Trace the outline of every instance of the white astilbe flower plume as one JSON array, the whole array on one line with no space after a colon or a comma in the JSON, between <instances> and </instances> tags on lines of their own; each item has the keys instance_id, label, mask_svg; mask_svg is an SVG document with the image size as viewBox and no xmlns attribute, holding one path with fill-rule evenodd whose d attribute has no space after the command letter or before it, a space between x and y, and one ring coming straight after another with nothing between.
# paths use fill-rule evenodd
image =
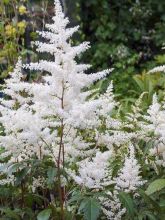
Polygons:
<instances>
[{"instance_id":1,"label":"white astilbe flower plume","mask_svg":"<svg viewBox=\"0 0 165 220\"><path fill-rule=\"evenodd\" d=\"M77 128L81 127L82 128L93 127L98 126L98 121L97 110L102 106L103 111L103 103L106 101L101 99L95 100L91 100L85 101L88 97L88 93L82 91L83 88L87 88L94 82L101 79L111 72L111 70L104 70L104 71L87 75L85 71L91 66L87 64L77 64L75 57L89 48L89 42L85 42L77 46L72 46L68 40L78 29L78 27L72 28L67 28L68 20L64 15L59 1L55 1L55 15L53 18L54 23L45 25L48 31L40 32L39 33L46 41L46 43L40 42L35 43L39 52L46 52L54 56L52 61L42 60L36 63L31 63L23 66L32 70L44 71L48 73L43 78L44 83L34 84L29 91L33 97L33 106L31 106L32 110L36 112L40 112L41 117L46 117L52 115L56 115L59 119L63 119L65 124L69 124ZM109 99L109 111L111 111L115 105L114 102Z\"/></svg>"},{"instance_id":2,"label":"white astilbe flower plume","mask_svg":"<svg viewBox=\"0 0 165 220\"><path fill-rule=\"evenodd\" d=\"M74 162L77 157L84 159L96 154L99 150L93 145L97 144L95 138L97 132L93 132L101 126L101 121L103 117L109 121L109 125L117 124L117 121L111 119L110 113L116 105L112 91L112 83L108 88L106 94L96 99L89 99L90 93L86 91L94 82L101 79L111 72L111 70L104 70L100 72L86 75L85 71L89 69L90 65L86 64L77 64L76 57L89 48L89 42L84 42L76 46L72 45L70 39L74 33L78 30L78 27L67 27L69 21L64 14L59 0L55 0L55 15L52 19L52 24L46 24L47 31L38 32L43 39L43 42L38 41L34 43L39 53L45 52L49 54L49 60L41 60L23 65L25 69L41 72L41 78L40 82L24 82L24 77L21 71L22 65L20 59L12 75L6 82L4 93L11 98L1 100L1 107L2 116L0 120L4 127L5 136L0 137L1 145L15 157L13 158L21 160L26 159L34 155L41 159L46 155L51 155L56 165L59 160L60 164L64 163L64 158ZM77 132L71 132L78 129L89 130L94 133L90 139L89 143ZM62 156L64 152L65 156ZM58 158L59 154L61 158Z\"/></svg>"},{"instance_id":3,"label":"white astilbe flower plume","mask_svg":"<svg viewBox=\"0 0 165 220\"><path fill-rule=\"evenodd\" d=\"M148 72L149 73L154 73L163 72L164 74L165 70L165 65L163 65L155 67ZM165 47L161 48L164 49L165 49Z\"/></svg>"},{"instance_id":4,"label":"white astilbe flower plume","mask_svg":"<svg viewBox=\"0 0 165 220\"><path fill-rule=\"evenodd\" d=\"M19 58L14 70L14 71L9 74L10 78L7 78L5 81L3 92L6 95L10 97L10 99L6 100L7 99L2 99L0 100L3 105L10 108L11 106L12 108L14 104L15 105L16 102L21 105L26 103L30 101L30 97L28 97L21 95L21 92L24 93L22 92L26 93L29 89L30 85L28 83L24 82L25 75L22 74L22 62L21 58Z\"/></svg>"},{"instance_id":5,"label":"white astilbe flower plume","mask_svg":"<svg viewBox=\"0 0 165 220\"><path fill-rule=\"evenodd\" d=\"M165 72L165 65L160 66L156 67L149 71L149 73L154 73L161 72Z\"/></svg>"},{"instance_id":6,"label":"white astilbe flower plume","mask_svg":"<svg viewBox=\"0 0 165 220\"><path fill-rule=\"evenodd\" d=\"M102 188L108 185L111 185L113 182L111 178L111 175L109 167L109 160L110 160L112 156L112 152L111 151L107 151L103 152L104 153L98 151L96 154L96 156L92 158L93 159L88 158L77 163L78 167L78 175L71 171L67 171L71 174L70 175L74 180L77 184L88 188L91 189L104 189Z\"/></svg>"},{"instance_id":7,"label":"white astilbe flower plume","mask_svg":"<svg viewBox=\"0 0 165 220\"><path fill-rule=\"evenodd\" d=\"M141 176L140 175L140 168L141 168L137 161L135 157L135 154L133 145L130 145L129 148L129 156L126 156L125 158L124 165L119 172L118 176L115 179L116 184L115 189L127 192L133 192L145 183L145 181L143 181Z\"/></svg>"},{"instance_id":8,"label":"white astilbe flower plume","mask_svg":"<svg viewBox=\"0 0 165 220\"><path fill-rule=\"evenodd\" d=\"M35 42L38 52L45 52L52 55L52 60L41 60L38 62L24 65L24 67L32 70L44 72L42 76L43 82L32 84L29 93L32 97L32 103L30 108L37 116L44 125L46 119L47 126L50 126L56 130L57 128L62 127L63 133L64 134L65 127L70 127L74 129L96 129L101 125L100 117L107 117L116 105L112 91L112 82L107 90L106 94L96 99L88 99L90 92L86 92L86 89L96 81L101 79L111 72L113 70L104 70L100 72L86 75L85 71L91 66L87 64L78 64L75 58L89 48L89 42L84 42L77 46L73 46L69 40L78 29L78 27L70 28L66 27L70 20L63 15L62 8L58 0L55 3L55 15L53 18L53 24L46 24L47 31L38 32L46 42ZM81 138L77 139L79 143L74 141L74 147L76 142L77 150L75 146L72 152L71 147L73 142L73 138L67 138L72 137L72 133L68 132L67 135L63 135L62 139L65 149L68 145L69 149L64 150L66 154L79 155L79 149L81 156L82 152L79 146L84 146L84 140ZM90 157L92 152L96 152L88 148L86 152L84 149L84 154L87 158L87 151ZM58 147L57 150L53 150L55 159L58 155ZM55 143L59 142L58 137L55 139ZM89 146L87 142L85 146Z\"/></svg>"},{"instance_id":9,"label":"white astilbe flower plume","mask_svg":"<svg viewBox=\"0 0 165 220\"><path fill-rule=\"evenodd\" d=\"M39 115L36 114L30 109L32 98L28 93L31 88L31 84L23 81L24 76L21 71L22 67L22 62L20 58L14 70L10 75L9 74L10 78L6 79L3 92L5 97L0 99L0 109L1 113L0 122L2 123L5 135L0 136L0 140L1 146L5 148L6 152L1 155L2 156L8 154L8 155L12 154L11 161L21 161L27 159L31 157L35 154L39 159L41 156L41 151L43 155L48 152L45 149L45 143L42 142L42 139L45 139L48 144L56 137L56 130L50 134L50 130L48 127L48 121L41 121Z\"/></svg>"},{"instance_id":10,"label":"white astilbe flower plume","mask_svg":"<svg viewBox=\"0 0 165 220\"><path fill-rule=\"evenodd\" d=\"M107 191L106 192L106 197L101 197L99 198L102 204L102 209L103 213L107 216L107 219L112 220L118 220L122 219L122 217L126 212L126 208L123 207L119 199L119 192L123 191L128 193L132 193L135 197L137 195L136 190L140 187L145 184L146 181L142 180L142 178L140 175L140 168L141 168L137 161L135 157L134 146L130 144L129 147L129 155L125 157L124 165L123 166L119 171L118 176L112 180L115 184L113 192Z\"/></svg>"},{"instance_id":11,"label":"white astilbe flower plume","mask_svg":"<svg viewBox=\"0 0 165 220\"><path fill-rule=\"evenodd\" d=\"M115 190L113 193L109 192L106 193L106 197L101 197L99 198L101 202L102 206L102 210L105 215L106 216L108 220L121 220L123 215L126 213L126 208L123 208L121 203L118 197L118 192Z\"/></svg>"},{"instance_id":12,"label":"white astilbe flower plume","mask_svg":"<svg viewBox=\"0 0 165 220\"><path fill-rule=\"evenodd\" d=\"M153 135L154 137L153 146L150 151L151 155L153 155L156 157L156 161L158 165L160 165L165 166L165 105L158 102L158 99L156 94L154 94L153 99L152 105L148 108L147 113L148 114L144 116L144 118L146 121L147 122L143 124L142 128L145 132L146 135L150 140L153 139Z\"/></svg>"}]
</instances>

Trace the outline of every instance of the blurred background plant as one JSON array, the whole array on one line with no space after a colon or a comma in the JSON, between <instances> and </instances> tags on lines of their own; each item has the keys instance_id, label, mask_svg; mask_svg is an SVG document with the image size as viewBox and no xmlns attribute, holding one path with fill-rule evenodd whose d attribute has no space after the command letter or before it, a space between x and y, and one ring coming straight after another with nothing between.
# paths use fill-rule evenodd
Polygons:
<instances>
[{"instance_id":1,"label":"blurred background plant","mask_svg":"<svg viewBox=\"0 0 165 220\"><path fill-rule=\"evenodd\" d=\"M0 24L0 45L1 49L0 54L0 65L1 73L0 77L1 79L5 78L8 74L8 72L12 70L13 65L16 63L19 54L20 56L24 51L24 49L25 43L23 35L24 36L27 25L27 24L24 18L27 14L27 9L25 5L23 3L25 2L19 1L15 1L3 0L1 1L0 10L1 21Z\"/></svg>"},{"instance_id":2,"label":"blurred background plant","mask_svg":"<svg viewBox=\"0 0 165 220\"><path fill-rule=\"evenodd\" d=\"M165 17L164 13L165 7L165 1L163 0L158 1L154 0L119 0L117 1L113 0L109 1L105 0L87 0L89 1L79 0L77 6L81 12L81 16L77 18L81 21L81 29L84 34L80 34L83 40L91 40L92 48L88 52L84 58L84 60L90 60L93 65L94 69L100 69L110 67L114 67L114 71L109 77L109 79L114 81L114 85L115 91L118 95L118 97L123 99L127 98L126 102L131 102L133 98L137 98L142 91L138 90L139 85L137 85L137 78L141 78L143 84L145 77L148 84L152 84L156 92L161 89L165 89L164 76L162 75L157 77L153 76L146 76L146 72L156 65L164 63L165 59L162 48L164 42L165 28ZM105 89L107 82L103 82L101 89ZM143 91L149 92L147 87L143 87ZM140 76L134 76L138 74Z\"/></svg>"},{"instance_id":3,"label":"blurred background plant","mask_svg":"<svg viewBox=\"0 0 165 220\"><path fill-rule=\"evenodd\" d=\"M47 1L49 0L44 1L18 0L1 0L0 3L0 49L1 47L0 54L0 79L3 83L3 79L7 77L9 72L12 71L13 67L17 61L18 56L22 56L27 61L25 62L30 62L31 57L35 55L31 49L31 41L37 38L35 31L37 27L43 28L45 21L49 19L53 12L52 8L50 4L52 5L52 1Z\"/></svg>"}]
</instances>

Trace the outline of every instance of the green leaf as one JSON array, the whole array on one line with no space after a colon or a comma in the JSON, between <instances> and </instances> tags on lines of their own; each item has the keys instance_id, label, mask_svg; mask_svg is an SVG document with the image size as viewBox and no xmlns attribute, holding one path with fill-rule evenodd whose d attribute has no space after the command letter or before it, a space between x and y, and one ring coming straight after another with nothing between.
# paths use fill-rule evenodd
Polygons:
<instances>
[{"instance_id":1,"label":"green leaf","mask_svg":"<svg viewBox=\"0 0 165 220\"><path fill-rule=\"evenodd\" d=\"M130 216L133 218L135 213L134 204L132 199L129 194L124 192L120 192L119 194L119 198L124 207L126 208Z\"/></svg>"},{"instance_id":2,"label":"green leaf","mask_svg":"<svg viewBox=\"0 0 165 220\"><path fill-rule=\"evenodd\" d=\"M138 216L138 220L143 220L147 218L145 217L149 217L146 219L153 220L157 220L157 219L154 215L154 214L149 211L145 211Z\"/></svg>"},{"instance_id":3,"label":"green leaf","mask_svg":"<svg viewBox=\"0 0 165 220\"><path fill-rule=\"evenodd\" d=\"M18 174L16 178L16 180L15 184L17 185L21 184L22 180L24 180L29 172L31 168L30 167L26 167L22 169Z\"/></svg>"},{"instance_id":4,"label":"green leaf","mask_svg":"<svg viewBox=\"0 0 165 220\"><path fill-rule=\"evenodd\" d=\"M49 167L47 173L48 179L47 183L48 181L48 184L52 184L54 181L54 179L57 173L56 169L53 167Z\"/></svg>"},{"instance_id":5,"label":"green leaf","mask_svg":"<svg viewBox=\"0 0 165 220\"><path fill-rule=\"evenodd\" d=\"M34 202L38 204L37 205L41 206L43 203L44 200L45 202L49 203L49 200L45 197L37 194L27 193L25 196L26 202L30 205L32 205Z\"/></svg>"},{"instance_id":6,"label":"green leaf","mask_svg":"<svg viewBox=\"0 0 165 220\"><path fill-rule=\"evenodd\" d=\"M37 220L48 220L52 212L52 210L50 209L46 209L42 211L37 215Z\"/></svg>"},{"instance_id":7,"label":"green leaf","mask_svg":"<svg viewBox=\"0 0 165 220\"><path fill-rule=\"evenodd\" d=\"M25 167L20 163L14 163L12 164L8 167L8 175L9 175L15 172L19 169L21 169Z\"/></svg>"},{"instance_id":8,"label":"green leaf","mask_svg":"<svg viewBox=\"0 0 165 220\"><path fill-rule=\"evenodd\" d=\"M3 0L4 4L9 4L10 0Z\"/></svg>"},{"instance_id":9,"label":"green leaf","mask_svg":"<svg viewBox=\"0 0 165 220\"><path fill-rule=\"evenodd\" d=\"M80 192L75 190L74 192L73 190L73 192L70 199L68 200L68 204L72 204L76 203L81 200L82 200L82 196Z\"/></svg>"},{"instance_id":10,"label":"green leaf","mask_svg":"<svg viewBox=\"0 0 165 220\"><path fill-rule=\"evenodd\" d=\"M144 85L141 79L138 78L140 77L136 76L134 77L133 78L139 87L141 91L144 91Z\"/></svg>"},{"instance_id":11,"label":"green leaf","mask_svg":"<svg viewBox=\"0 0 165 220\"><path fill-rule=\"evenodd\" d=\"M139 193L143 198L146 202L147 203L152 206L156 211L157 209L157 212L161 212L161 209L158 203L155 201L142 190L141 189L138 191Z\"/></svg>"},{"instance_id":12,"label":"green leaf","mask_svg":"<svg viewBox=\"0 0 165 220\"><path fill-rule=\"evenodd\" d=\"M164 187L165 189L165 179L158 179L154 181L148 186L148 187L146 191L146 194L149 195L153 194L154 193L163 189Z\"/></svg>"},{"instance_id":13,"label":"green leaf","mask_svg":"<svg viewBox=\"0 0 165 220\"><path fill-rule=\"evenodd\" d=\"M20 220L20 216L19 215L14 212L16 211L14 211L9 208L0 208L0 211L6 214L4 215L7 217L13 218L11 219L15 220Z\"/></svg>"},{"instance_id":14,"label":"green leaf","mask_svg":"<svg viewBox=\"0 0 165 220\"><path fill-rule=\"evenodd\" d=\"M95 199L93 198L87 198L83 200L80 205L79 210L79 211L83 211L84 217L85 220L97 220L99 216L100 212L100 208L101 210L99 202Z\"/></svg>"}]
</instances>

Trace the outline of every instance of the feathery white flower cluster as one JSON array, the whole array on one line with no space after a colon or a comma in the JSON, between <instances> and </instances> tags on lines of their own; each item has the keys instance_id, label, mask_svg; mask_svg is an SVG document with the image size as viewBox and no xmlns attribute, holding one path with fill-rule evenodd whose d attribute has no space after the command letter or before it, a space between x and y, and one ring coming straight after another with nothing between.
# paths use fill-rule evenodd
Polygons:
<instances>
[{"instance_id":1,"label":"feathery white flower cluster","mask_svg":"<svg viewBox=\"0 0 165 220\"><path fill-rule=\"evenodd\" d=\"M118 176L115 179L116 184L115 187L116 190L119 190L127 192L132 192L136 191L137 188L141 186L146 182L144 181L143 181L141 176L139 175L140 173L140 166L137 161L135 157L134 147L131 144L129 147L129 156L126 156L125 159L124 165L119 172Z\"/></svg>"},{"instance_id":2,"label":"feathery white flower cluster","mask_svg":"<svg viewBox=\"0 0 165 220\"><path fill-rule=\"evenodd\" d=\"M105 215L106 216L108 220L120 220L122 217L126 212L126 208L123 208L121 203L118 197L118 193L115 189L113 193L110 192L110 191L106 193L106 197L100 197L100 200L102 204L102 210Z\"/></svg>"},{"instance_id":3,"label":"feathery white flower cluster","mask_svg":"<svg viewBox=\"0 0 165 220\"><path fill-rule=\"evenodd\" d=\"M163 102L162 104L158 103L157 97L156 94L153 96L153 100L152 104L147 111L147 115L143 116L146 121L147 122L143 123L142 128L145 132L147 138L148 136L148 139L153 141L153 146L150 151L151 155L153 155L156 157L156 161L158 165L160 165L165 166L165 105Z\"/></svg>"},{"instance_id":4,"label":"feathery white flower cluster","mask_svg":"<svg viewBox=\"0 0 165 220\"><path fill-rule=\"evenodd\" d=\"M155 139L154 142L154 146L151 150L151 154L155 156L156 156L156 161L158 165L161 165L165 167L165 103L160 104L158 102L156 94L153 97L153 102L151 106L150 106L148 110L148 115L144 118L148 121L147 126L144 126L144 129L147 130L146 133L152 132L154 136L155 137L151 139ZM149 71L149 73L165 72L165 65L160 66L156 67Z\"/></svg>"},{"instance_id":5,"label":"feathery white flower cluster","mask_svg":"<svg viewBox=\"0 0 165 220\"><path fill-rule=\"evenodd\" d=\"M141 168L136 159L133 145L129 144L129 156L125 156L124 166L119 171L117 177L113 178L113 180L111 180L111 184L115 184L114 190L113 192L107 191L106 193L107 197L101 197L100 200L102 203L102 209L103 213L107 216L107 219L114 220L120 220L125 213L127 209L123 208L118 196L119 192L122 191L129 193L131 192L134 196L136 194L136 190L141 186L145 184L146 181L143 181L141 176L139 175L140 173L140 168Z\"/></svg>"},{"instance_id":6,"label":"feathery white flower cluster","mask_svg":"<svg viewBox=\"0 0 165 220\"><path fill-rule=\"evenodd\" d=\"M102 124L103 117L109 129L117 126L118 121L111 118L111 113L116 105L112 91L113 87L111 82L105 94L95 99L87 99L92 93L92 91L85 91L92 83L106 76L112 70L104 70L104 71L88 75L84 72L91 66L87 64L77 64L75 57L89 48L89 43L85 42L77 46L72 46L69 39L78 29L78 27L72 28L67 28L68 20L64 15L60 3L56 0L55 3L55 15L53 18L53 24L46 24L48 31L38 32L45 40L45 42L35 42L38 51L48 53L52 55L52 61L42 60L36 63L25 64L23 67L32 70L43 72L41 82L30 83L23 81L25 77L22 72L22 64L21 60L19 60L14 71L6 81L4 93L7 98L1 99L1 103L0 107L1 113L0 121L3 125L5 135L0 136L0 142L2 146L11 157L10 162L19 162L23 160L27 160L33 157L41 159L46 155L51 156L56 165L62 166L65 156L65 162L72 163L77 160L88 161L87 166L89 165L92 156L97 157L93 162L95 165L97 159L103 154L105 157L105 153L101 153L96 145L99 143L97 135ZM106 169L98 181L101 185L101 180L107 177ZM90 141L87 141L84 135L90 133ZM83 172L83 163L79 162L80 168L79 170ZM102 170L106 167L106 163L102 163ZM99 138L106 135L100 133ZM109 133L105 139L109 141ZM125 139L124 134L121 139ZM111 146L116 141L113 140ZM108 141L104 141L105 146ZM83 131L79 133L79 129Z\"/></svg>"},{"instance_id":7,"label":"feathery white flower cluster","mask_svg":"<svg viewBox=\"0 0 165 220\"><path fill-rule=\"evenodd\" d=\"M6 178L2 177L4 178L0 179L0 185L14 185L15 180L15 176L14 175L10 175L9 177L9 174Z\"/></svg>"},{"instance_id":8,"label":"feathery white flower cluster","mask_svg":"<svg viewBox=\"0 0 165 220\"><path fill-rule=\"evenodd\" d=\"M46 182L44 178L40 176L37 177L39 178L34 178L33 176L32 183L32 187L31 185L32 189L33 194L35 192L37 188L41 187L45 187L46 183L44 182Z\"/></svg>"},{"instance_id":9,"label":"feathery white flower cluster","mask_svg":"<svg viewBox=\"0 0 165 220\"><path fill-rule=\"evenodd\" d=\"M84 72L89 69L90 65L77 63L76 57L89 48L89 43L85 42L77 46L72 46L70 39L74 33L78 30L78 27L70 28L66 27L69 21L64 15L59 0L55 0L55 15L53 18L53 23L46 25L47 31L38 32L46 42L35 42L38 52L45 52L52 56L52 60L40 60L39 62L23 65L23 68L41 72L42 78L40 82L29 83L24 81L24 76L21 71L22 67L21 59L19 60L14 71L6 81L4 92L6 98L0 100L0 123L2 123L5 135L0 136L0 143L6 151L4 155L11 155L10 162L18 162L36 157L41 160L46 156L50 157L57 168L64 168L67 163L67 171L69 176L74 180L75 184L88 189L96 189L106 191L108 187L115 183L114 192L107 192L111 199L101 198L103 211L107 216L108 219L119 219L125 212L118 198L118 191L133 192L144 183L139 175L140 171L140 166L135 158L133 147L130 147L130 154L125 159L124 167L119 171L118 176L112 178L111 161L115 158L117 150L122 146L126 147L138 135L134 132L127 132L122 129L124 124L117 119L112 117L113 111L117 105L114 99L112 82L108 87L106 92L94 99L89 98L93 91L86 91L94 82L101 79L109 74L113 70L106 70L88 75ZM44 182L42 177L38 179L33 179L33 191ZM59 182L64 177L60 174ZM64 185L62 182L59 188Z\"/></svg>"},{"instance_id":10,"label":"feathery white flower cluster","mask_svg":"<svg viewBox=\"0 0 165 220\"><path fill-rule=\"evenodd\" d=\"M113 153L110 151L106 151L103 153L98 151L96 154L96 156L91 159L90 158L86 158L86 159L80 162L78 162L78 167L79 167L78 171L79 175L73 174L71 171L71 175L72 177L78 185L84 186L90 189L103 189L105 186L113 184L109 167L108 159L109 161Z\"/></svg>"},{"instance_id":11,"label":"feathery white flower cluster","mask_svg":"<svg viewBox=\"0 0 165 220\"><path fill-rule=\"evenodd\" d=\"M149 73L163 72L165 72L165 65L160 66L156 67L149 71Z\"/></svg>"},{"instance_id":12,"label":"feathery white flower cluster","mask_svg":"<svg viewBox=\"0 0 165 220\"><path fill-rule=\"evenodd\" d=\"M68 40L79 27L71 28L67 28L68 20L64 15L59 1L55 1L55 15L53 18L54 23L50 25L46 25L48 31L38 32L42 37L46 39L46 43L38 42L35 43L39 52L46 52L53 55L53 61L42 60L37 63L32 63L23 66L32 70L46 71L47 74L42 75L42 83L29 83L23 81L24 76L21 72L22 65L20 60L19 60L13 73L11 73L11 78L7 80L4 91L5 95L9 96L9 99L2 99L0 109L2 113L0 120L4 128L5 136L0 136L0 141L2 145L7 151L11 152L13 157L17 160L28 159L33 153L40 159L46 154L53 153L53 157L57 160L59 142L60 138L57 133L61 126L63 127L63 142L67 145L71 146L73 144L68 142L73 132L68 131L67 136L65 130L73 128L80 128L87 129L97 127L100 122L98 110L103 111L105 103L105 99L90 100L86 100L91 92L82 92L82 89L89 86L94 82L106 76L111 70L107 70L90 75L86 75L84 71L88 69L90 65L76 63L75 57L90 47L88 42L83 43L78 46L72 46ZM114 106L114 101L109 100L108 109L111 110ZM80 138L76 146L83 145L84 141Z\"/></svg>"},{"instance_id":13,"label":"feathery white flower cluster","mask_svg":"<svg viewBox=\"0 0 165 220\"><path fill-rule=\"evenodd\" d=\"M101 117L110 119L113 125L113 121L109 115L116 105L112 91L112 83L108 88L106 93L96 99L88 99L92 92L85 90L96 81L101 79L111 72L113 70L106 70L88 75L84 72L91 66L87 64L78 64L74 58L89 48L89 43L85 42L77 46L72 46L69 40L78 29L78 27L72 28L67 28L68 20L64 15L59 1L55 1L55 15L53 18L54 23L46 25L48 31L38 32L45 40L45 42L35 42L38 51L48 53L52 55L53 61L41 60L36 63L31 63L23 66L31 70L46 72L42 77L42 82L37 84L33 83L30 87L29 93L32 98L32 102L30 106L31 111L39 118L40 123L44 123L48 130L47 136L54 136L52 143L45 138L43 138L49 145L53 154L53 156L57 161L60 138L57 134L52 135L52 130L56 131L62 127L63 135L62 140L66 157L66 159L68 154L71 161L71 155L77 156L84 153L84 158L96 153L96 150L90 148L93 142L87 144L83 137L78 133L77 129L90 130L97 129L102 124ZM48 131L50 126L52 129Z\"/></svg>"}]
</instances>

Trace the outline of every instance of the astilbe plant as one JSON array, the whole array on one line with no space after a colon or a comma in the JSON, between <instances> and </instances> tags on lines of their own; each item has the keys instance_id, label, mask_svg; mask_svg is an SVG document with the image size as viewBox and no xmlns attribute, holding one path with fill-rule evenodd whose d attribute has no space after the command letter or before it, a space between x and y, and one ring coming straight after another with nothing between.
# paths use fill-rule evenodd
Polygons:
<instances>
[{"instance_id":1,"label":"astilbe plant","mask_svg":"<svg viewBox=\"0 0 165 220\"><path fill-rule=\"evenodd\" d=\"M89 48L89 43L85 42L77 46L72 45L70 39L79 27L67 28L69 21L64 15L59 1L55 0L55 14L52 24L46 24L47 31L38 32L43 38L44 42L34 42L38 52L49 54L50 60L39 60L38 62L23 65L20 58L17 64L15 70L5 82L4 89L4 97L1 101L0 109L1 113L0 121L2 125L2 133L0 140L3 151L1 155L1 187L5 186L20 187L21 192L17 192L20 197L14 205L14 209L31 207L33 219L38 215L38 220L43 214L52 219L83 219L97 219L99 216L104 219L118 219L127 218L127 211L121 201L121 192L130 194L134 200L140 195L136 192L145 182L141 176L141 165L136 157L143 152L138 145L141 140L148 140L150 130L155 128L148 123L154 124L152 106L148 111L149 116L144 117L140 111L139 100L133 108L133 114L127 115L126 121L121 121L115 114L115 109L119 107L114 98L112 82L108 87L106 92L93 98L93 91L89 89L93 83L103 78L112 71L111 69L87 75L85 71L91 67L86 64L78 64L76 57ZM26 82L21 68L29 69L37 73L41 72L41 82ZM36 198L44 199L38 204ZM26 212L23 219L29 219ZM146 159L150 158L148 152ZM38 209L43 211L38 214ZM8 206L13 207L13 203Z\"/></svg>"}]
</instances>

